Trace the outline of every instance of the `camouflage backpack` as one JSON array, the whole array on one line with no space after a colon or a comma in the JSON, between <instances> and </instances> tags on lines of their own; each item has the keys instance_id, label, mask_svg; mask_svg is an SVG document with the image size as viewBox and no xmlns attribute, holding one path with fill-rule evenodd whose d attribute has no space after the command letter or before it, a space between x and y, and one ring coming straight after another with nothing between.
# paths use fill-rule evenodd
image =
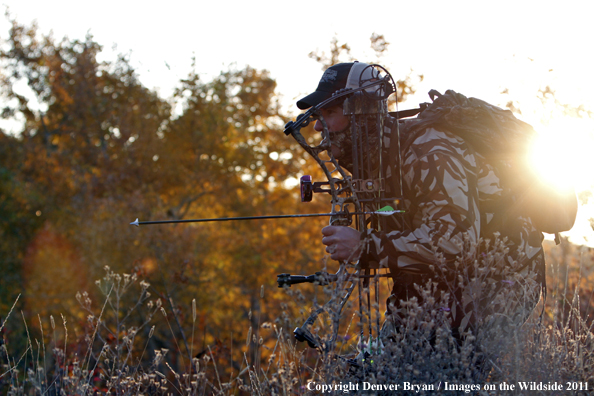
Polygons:
<instances>
[{"instance_id":1,"label":"camouflage backpack","mask_svg":"<svg viewBox=\"0 0 594 396\"><path fill-rule=\"evenodd\" d=\"M502 185L508 193L503 197L499 205L507 218L522 216L529 217L537 230L556 235L555 240L559 244L559 232L567 231L573 227L577 212L577 199L573 188L562 190L540 180L526 158L536 133L532 126L516 118L511 111L502 109L479 99L466 97L449 89L444 95L432 89L429 94L433 103L422 105L418 116L412 123L414 130L430 127L446 130L460 137L499 171Z\"/></svg>"}]
</instances>

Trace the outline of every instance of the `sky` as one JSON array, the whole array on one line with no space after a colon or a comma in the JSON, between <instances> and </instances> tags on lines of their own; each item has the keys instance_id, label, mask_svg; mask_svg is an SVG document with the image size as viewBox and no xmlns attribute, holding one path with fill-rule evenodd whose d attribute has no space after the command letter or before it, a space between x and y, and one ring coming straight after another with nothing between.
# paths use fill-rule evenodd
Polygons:
<instances>
[{"instance_id":1,"label":"sky","mask_svg":"<svg viewBox=\"0 0 594 396\"><path fill-rule=\"evenodd\" d=\"M246 65L268 70L277 83L277 90L287 111L298 112L293 105L296 99L314 90L321 75L321 66L307 56L312 51L328 51L333 37L350 46L352 55L363 61L376 60L369 46L369 38L373 33L382 34L390 44L387 55L380 60L396 79L409 75L423 75L423 80L415 85L417 92L400 108L411 108L428 100L427 92L431 89L442 91L450 89L503 106L510 100L520 103L521 119L530 123L548 139L550 151L559 158L562 173L548 172L557 179L571 177L580 193L594 190L594 123L591 118L569 119L549 105L545 106L535 97L539 89L550 86L559 102L572 106L584 106L594 112L593 82L594 56L591 50L594 34L591 27L594 3L590 1L505 0L493 1L460 0L390 1L379 2L306 0L291 2L261 0L245 1L166 1L104 0L100 2L60 0L0 0L19 23L29 24L36 19L41 33L53 32L55 38L83 39L88 34L104 46L103 59L113 61L118 53L127 54L144 85L159 92L164 97L169 97L178 82L190 72L193 56L200 76L207 79L232 66L240 68ZM588 219L594 218L594 197L580 211L578 222L570 234L573 242L594 246L594 233ZM0 18L0 38L6 38L8 26L7 18Z\"/></svg>"}]
</instances>

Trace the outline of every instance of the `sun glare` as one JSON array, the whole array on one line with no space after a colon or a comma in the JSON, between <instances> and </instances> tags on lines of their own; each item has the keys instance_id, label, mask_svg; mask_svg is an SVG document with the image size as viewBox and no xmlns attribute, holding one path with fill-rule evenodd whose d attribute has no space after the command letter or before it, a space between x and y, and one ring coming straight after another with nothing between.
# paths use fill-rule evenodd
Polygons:
<instances>
[{"instance_id":1,"label":"sun glare","mask_svg":"<svg viewBox=\"0 0 594 396\"><path fill-rule=\"evenodd\" d=\"M540 132L538 139L534 142L530 157L531 164L534 166L542 180L552 184L559 188L565 188L572 186L579 190L591 188L594 183L594 136L594 130L585 120L577 119L566 119L538 128Z\"/></svg>"}]
</instances>

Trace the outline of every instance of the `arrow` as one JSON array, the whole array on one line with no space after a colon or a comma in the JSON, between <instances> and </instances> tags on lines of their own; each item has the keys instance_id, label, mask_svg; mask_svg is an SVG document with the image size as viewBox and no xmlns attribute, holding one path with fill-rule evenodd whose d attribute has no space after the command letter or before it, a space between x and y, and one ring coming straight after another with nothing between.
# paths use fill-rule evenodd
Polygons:
<instances>
[{"instance_id":1,"label":"arrow","mask_svg":"<svg viewBox=\"0 0 594 396\"><path fill-rule=\"evenodd\" d=\"M269 219L295 218L314 217L349 215L377 214L384 216L388 216L397 213L403 213L403 210L394 210L391 206L387 206L377 211L371 212L352 212L354 213L346 212L326 213L304 214L282 215L256 216L248 217L237 217L215 218L199 219L177 220L146 221L141 222L137 219L129 224L134 226L157 224L184 223L209 222L226 221L256 220Z\"/></svg>"}]
</instances>

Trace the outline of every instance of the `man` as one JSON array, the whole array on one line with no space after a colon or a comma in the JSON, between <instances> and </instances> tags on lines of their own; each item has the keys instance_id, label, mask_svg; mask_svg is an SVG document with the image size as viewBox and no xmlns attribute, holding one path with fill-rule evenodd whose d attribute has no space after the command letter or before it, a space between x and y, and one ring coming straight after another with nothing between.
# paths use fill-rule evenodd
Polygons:
<instances>
[{"instance_id":1,"label":"man","mask_svg":"<svg viewBox=\"0 0 594 396\"><path fill-rule=\"evenodd\" d=\"M361 245L362 235L353 228L342 226L328 226L322 229L322 241L332 259L379 263L382 268L389 268L394 284L388 303L388 318L397 325L402 322L406 302L415 297L423 304L419 286L424 286L432 278L438 285L438 289L452 294L451 319L455 336L493 312L504 309L505 301L497 301L485 291L469 294L468 282L485 280L477 276L472 266L480 253L487 257L490 246L480 238L495 240L498 234L508 238L495 248L502 251L502 268L490 278L495 280L492 293L518 280L505 279L517 271L530 275L543 267L542 234L538 233L528 218L515 216L502 222L500 214L502 198L506 187L502 185L499 172L459 136L423 121L423 112L417 119L400 124L400 137L396 132L396 120L388 120L387 124L392 126L391 132L385 135L382 152L367 153L374 161L377 156L382 155L387 189L392 192L402 191L401 207L406 213L390 218L388 229L381 230L367 229L364 238L367 242ZM346 88L357 88L360 75L368 69L366 64L356 62L338 64L327 69L314 92L296 103L301 110L314 106L331 97L334 92ZM332 144L331 151L335 158L348 169L352 161L349 117L343 114L342 103L331 103L319 111L327 125ZM521 298L528 297L522 304L519 321L523 321L537 302L540 293L531 289ZM393 146L399 143L401 161L391 161L387 157L398 155ZM460 273L466 277L466 287L458 283ZM315 131L322 131L323 125L319 119L314 126ZM496 265L485 258L485 265ZM526 284L516 286L526 291Z\"/></svg>"}]
</instances>

